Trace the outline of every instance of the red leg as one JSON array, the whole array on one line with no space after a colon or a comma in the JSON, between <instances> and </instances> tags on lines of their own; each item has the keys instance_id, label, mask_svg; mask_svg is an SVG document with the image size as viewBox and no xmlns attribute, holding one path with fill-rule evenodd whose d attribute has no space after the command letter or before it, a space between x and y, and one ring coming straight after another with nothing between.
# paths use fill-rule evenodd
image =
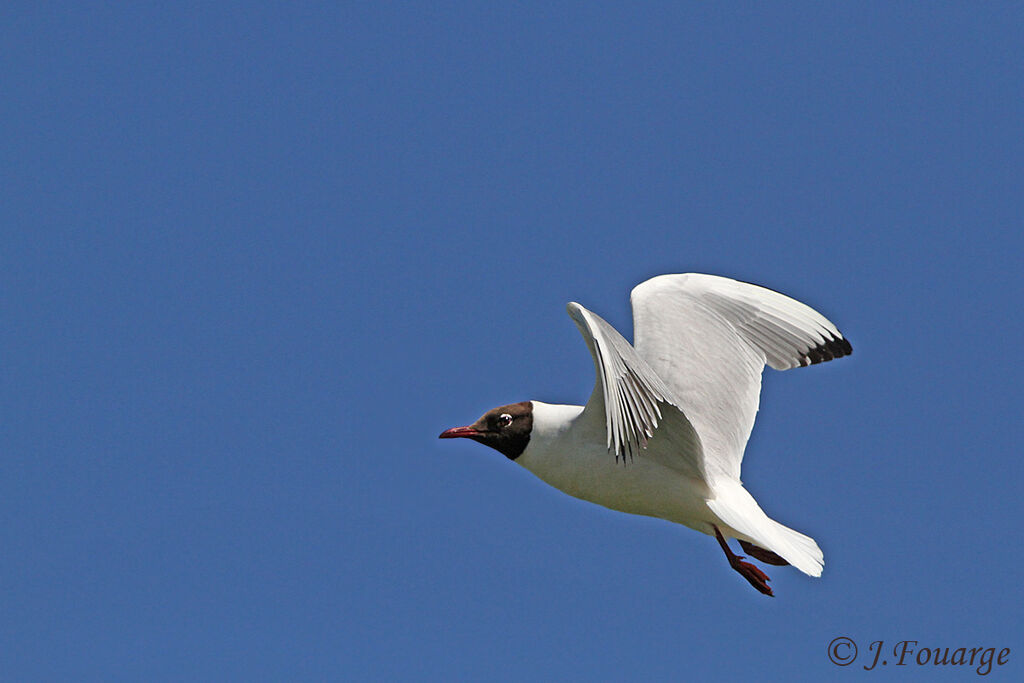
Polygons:
<instances>
[{"instance_id":1,"label":"red leg","mask_svg":"<svg viewBox=\"0 0 1024 683\"><path fill-rule=\"evenodd\" d=\"M751 563L743 562L743 557L733 553L729 547L717 526L714 526L715 534L718 541L729 562L730 566L742 576L757 590L763 594L773 597L773 593L767 582L771 580L765 573Z\"/></svg>"},{"instance_id":2,"label":"red leg","mask_svg":"<svg viewBox=\"0 0 1024 683\"><path fill-rule=\"evenodd\" d=\"M778 566L785 566L789 564L786 560L782 558L773 552L739 539L740 547L752 557L767 564Z\"/></svg>"}]
</instances>

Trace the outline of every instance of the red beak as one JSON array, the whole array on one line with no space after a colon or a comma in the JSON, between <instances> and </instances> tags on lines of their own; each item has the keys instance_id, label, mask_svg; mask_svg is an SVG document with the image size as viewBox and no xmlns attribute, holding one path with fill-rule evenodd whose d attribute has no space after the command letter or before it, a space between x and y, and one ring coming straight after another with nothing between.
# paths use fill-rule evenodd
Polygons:
<instances>
[{"instance_id":1,"label":"red beak","mask_svg":"<svg viewBox=\"0 0 1024 683\"><path fill-rule=\"evenodd\" d=\"M439 438L444 439L452 438L469 437L475 436L481 434L478 430L470 426L463 426L449 429L443 432L439 436Z\"/></svg>"}]
</instances>

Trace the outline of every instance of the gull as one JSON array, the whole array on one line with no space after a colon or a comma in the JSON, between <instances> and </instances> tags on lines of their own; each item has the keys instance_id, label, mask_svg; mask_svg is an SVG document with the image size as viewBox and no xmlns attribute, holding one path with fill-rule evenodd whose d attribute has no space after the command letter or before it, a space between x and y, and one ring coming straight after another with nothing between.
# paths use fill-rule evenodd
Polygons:
<instances>
[{"instance_id":1,"label":"gull","mask_svg":"<svg viewBox=\"0 0 1024 683\"><path fill-rule=\"evenodd\" d=\"M596 384L586 406L550 404L534 400L504 405L489 411L471 425L445 430L439 438L469 438L495 449L548 484L572 496L619 511L665 519L715 537L732 568L764 595L773 596L767 574L731 549L726 539L736 539L748 556L770 565L790 565L813 578L822 575L823 554L815 540L768 517L740 480L741 461L758 409L763 366L781 370L816 364L849 355L853 349L833 323L807 305L767 288L715 275L690 273L661 275L637 285L631 293L635 343L631 345L607 321L575 302L566 305L592 356L596 370Z\"/></svg>"}]
</instances>

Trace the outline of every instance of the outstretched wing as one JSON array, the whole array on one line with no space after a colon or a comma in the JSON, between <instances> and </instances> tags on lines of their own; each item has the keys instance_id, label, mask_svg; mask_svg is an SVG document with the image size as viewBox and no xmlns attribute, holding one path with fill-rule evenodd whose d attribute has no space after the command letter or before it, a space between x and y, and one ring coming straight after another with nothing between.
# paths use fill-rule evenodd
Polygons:
<instances>
[{"instance_id":1,"label":"outstretched wing","mask_svg":"<svg viewBox=\"0 0 1024 683\"><path fill-rule=\"evenodd\" d=\"M595 388L584 410L584 415L605 423L608 449L618 457L632 458L638 455L652 458L671 468L704 478L700 441L690 422L680 409L672 391L637 352L609 323L573 301L566 308L579 329L592 355L596 370Z\"/></svg>"},{"instance_id":2,"label":"outstretched wing","mask_svg":"<svg viewBox=\"0 0 1024 683\"><path fill-rule=\"evenodd\" d=\"M808 306L775 291L723 277L700 274L659 275L635 287L631 295L636 351L667 387L700 436L704 454L702 468L712 480L721 477L739 480L742 455L753 425L759 402L761 376L765 363L778 371L826 361L851 354L851 345L831 322Z\"/></svg>"}]
</instances>

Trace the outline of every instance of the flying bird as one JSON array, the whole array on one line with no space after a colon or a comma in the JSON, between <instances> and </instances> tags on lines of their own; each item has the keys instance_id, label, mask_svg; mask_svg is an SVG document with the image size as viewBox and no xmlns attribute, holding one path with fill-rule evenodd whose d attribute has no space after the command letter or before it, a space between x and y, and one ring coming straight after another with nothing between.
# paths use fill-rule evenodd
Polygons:
<instances>
[{"instance_id":1,"label":"flying bird","mask_svg":"<svg viewBox=\"0 0 1024 683\"><path fill-rule=\"evenodd\" d=\"M770 565L791 565L811 576L821 576L824 555L814 540L769 518L740 481L741 460L758 410L762 370L766 364L777 371L820 363L852 354L851 345L831 322L810 307L773 290L719 276L694 273L662 275L639 284L631 293L635 341L632 346L607 321L573 301L566 308L586 342L597 370L594 390L585 406L549 404L534 400L493 408L471 425L445 430L439 438L470 438L493 448L555 488L575 497L616 510L665 519L715 537L731 567L763 594L773 596L767 574L731 549L726 539L736 538L744 553Z\"/></svg>"}]
</instances>

